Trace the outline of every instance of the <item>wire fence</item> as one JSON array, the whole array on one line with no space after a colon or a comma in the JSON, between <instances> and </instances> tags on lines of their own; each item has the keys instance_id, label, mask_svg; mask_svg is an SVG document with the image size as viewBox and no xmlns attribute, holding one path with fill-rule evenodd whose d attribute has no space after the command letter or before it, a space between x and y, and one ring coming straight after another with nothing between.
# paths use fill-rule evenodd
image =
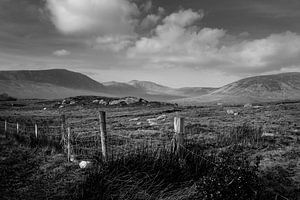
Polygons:
<instances>
[{"instance_id":1,"label":"wire fence","mask_svg":"<svg viewBox=\"0 0 300 200\"><path fill-rule=\"evenodd\" d=\"M222 134L216 135L211 127L199 124L190 124L184 125L183 121L179 120L177 125L176 119L169 119L162 115L155 118L146 119L148 124L152 124L149 129L126 130L126 127L121 128L110 124L106 128L106 117L103 124L99 113L99 116L84 118L79 119L77 116L74 121L71 116L66 119L64 115L54 117L59 120L49 123L45 122L36 124L20 122L11 120L0 121L0 130L6 133L6 136L14 136L19 140L27 143L33 146L51 146L63 151L67 156L69 160L72 155L78 159L92 159L106 157L114 159L132 153L140 151L158 151L162 150L167 151L177 151L182 146L189 146L198 143L204 144L213 142L226 145L234 142L255 143L258 145L261 140L262 129L249 129L249 127L242 127L233 131L233 129L228 130L224 129ZM129 119L129 123L138 123L133 119Z\"/></svg>"},{"instance_id":2,"label":"wire fence","mask_svg":"<svg viewBox=\"0 0 300 200\"><path fill-rule=\"evenodd\" d=\"M91 159L103 157L103 145L106 145L106 157L116 159L121 156L143 150L144 151L149 151L162 149L171 151L172 147L172 143L173 133L167 134L163 131L155 130L138 130L133 134L118 128L109 127L107 132L105 129L105 144L102 144L101 135L101 124L98 118L90 118L87 120L81 120L73 121L65 118L65 116L56 116L56 118L60 120L50 124L46 123L40 123L32 124L10 120L0 121L0 130L5 133L7 137L13 137L32 146L51 146L62 151L67 155L68 159L72 156L78 159ZM155 124L156 129L162 129L163 125L172 123L171 121L164 124Z\"/></svg>"}]
</instances>

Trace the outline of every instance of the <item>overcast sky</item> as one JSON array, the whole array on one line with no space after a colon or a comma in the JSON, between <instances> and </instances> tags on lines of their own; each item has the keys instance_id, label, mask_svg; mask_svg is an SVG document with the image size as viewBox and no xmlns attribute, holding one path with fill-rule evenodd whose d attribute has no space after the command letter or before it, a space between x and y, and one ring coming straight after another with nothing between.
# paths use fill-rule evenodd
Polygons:
<instances>
[{"instance_id":1,"label":"overcast sky","mask_svg":"<svg viewBox=\"0 0 300 200\"><path fill-rule=\"evenodd\" d=\"M300 70L300 0L295 0L0 0L0 70L64 68L84 73L100 82L113 81L147 80L174 87L195 86L221 86L228 83L248 76Z\"/></svg>"}]
</instances>

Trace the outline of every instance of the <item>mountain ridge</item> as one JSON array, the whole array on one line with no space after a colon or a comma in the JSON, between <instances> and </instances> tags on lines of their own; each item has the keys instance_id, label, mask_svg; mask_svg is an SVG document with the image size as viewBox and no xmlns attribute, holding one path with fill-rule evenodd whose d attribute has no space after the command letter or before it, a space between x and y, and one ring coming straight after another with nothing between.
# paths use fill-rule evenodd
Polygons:
<instances>
[{"instance_id":1,"label":"mountain ridge","mask_svg":"<svg viewBox=\"0 0 300 200\"><path fill-rule=\"evenodd\" d=\"M194 104L206 102L230 102L247 103L268 101L287 100L291 100L300 99L300 72L287 72L289 73L284 73L268 75L257 76L245 78L232 83L226 85L220 88L205 95L189 98L184 98L175 101L183 104Z\"/></svg>"},{"instance_id":2,"label":"mountain ridge","mask_svg":"<svg viewBox=\"0 0 300 200\"><path fill-rule=\"evenodd\" d=\"M300 99L300 72L293 72L250 77L239 80L219 88L201 87L192 87L174 88L158 84L154 82L134 80L127 82L121 82L113 81L100 83L83 74L63 69L51 69L47 70L32 70L0 71L0 93L5 93L18 98L56 98L83 95L98 95L112 97L134 96L156 101L168 101L185 104L197 104L207 102L237 102L237 103L281 100L288 99Z\"/></svg>"}]
</instances>

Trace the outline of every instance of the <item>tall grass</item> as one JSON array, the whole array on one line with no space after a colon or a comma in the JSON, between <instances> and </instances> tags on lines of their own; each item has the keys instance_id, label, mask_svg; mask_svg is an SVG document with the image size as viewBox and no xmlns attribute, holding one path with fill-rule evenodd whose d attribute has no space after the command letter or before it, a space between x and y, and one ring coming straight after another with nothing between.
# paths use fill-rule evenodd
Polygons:
<instances>
[{"instance_id":1,"label":"tall grass","mask_svg":"<svg viewBox=\"0 0 300 200\"><path fill-rule=\"evenodd\" d=\"M257 166L252 166L243 158L239 158L233 157L234 153L225 153L217 155L205 155L200 152L193 152L187 149L180 157L169 152L165 151L159 153L147 151L142 151L121 157L116 160L112 160L107 163L99 163L99 165L90 171L84 183L77 185L73 188L76 199L150 199L228 199L258 199L263 193L263 188L260 183L260 179L257 175Z\"/></svg>"},{"instance_id":2,"label":"tall grass","mask_svg":"<svg viewBox=\"0 0 300 200\"><path fill-rule=\"evenodd\" d=\"M233 129L229 133L225 134L221 134L217 136L217 145L222 147L232 145L240 145L253 146L257 147L262 144L263 144L262 134L263 132L262 127L255 127L251 126L246 123L243 124L239 126L231 128Z\"/></svg>"}]
</instances>

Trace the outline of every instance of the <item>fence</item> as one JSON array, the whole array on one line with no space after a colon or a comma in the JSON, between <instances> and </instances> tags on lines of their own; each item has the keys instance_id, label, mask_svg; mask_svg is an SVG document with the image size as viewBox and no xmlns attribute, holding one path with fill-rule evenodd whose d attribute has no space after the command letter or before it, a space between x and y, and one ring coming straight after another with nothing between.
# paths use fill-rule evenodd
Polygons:
<instances>
[{"instance_id":1,"label":"fence","mask_svg":"<svg viewBox=\"0 0 300 200\"><path fill-rule=\"evenodd\" d=\"M106 112L99 112L99 115L88 123L83 124L80 122L69 122L64 115L56 117L61 119L60 120L49 125L34 123L36 124L22 123L17 121L13 123L6 120L4 121L0 121L0 128L5 134L7 138L13 136L20 141L25 142L33 146L51 146L63 151L66 155L69 162L73 156L75 156L80 159L86 159L99 158L106 162L109 159L114 159L124 155L143 150L165 150L180 154L182 147L185 143L184 126L184 119L179 117L174 117L174 134L170 137L161 137L155 138L147 136L147 135L136 138L120 134L116 134L112 131L107 131L106 116Z\"/></svg>"}]
</instances>

